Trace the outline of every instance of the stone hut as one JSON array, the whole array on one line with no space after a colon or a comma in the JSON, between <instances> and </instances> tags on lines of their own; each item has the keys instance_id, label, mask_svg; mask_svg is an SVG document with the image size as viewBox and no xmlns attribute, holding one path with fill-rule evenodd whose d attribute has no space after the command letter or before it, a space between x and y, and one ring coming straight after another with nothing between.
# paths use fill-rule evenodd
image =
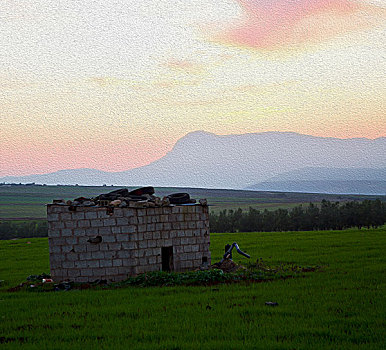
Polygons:
<instances>
[{"instance_id":1,"label":"stone hut","mask_svg":"<svg viewBox=\"0 0 386 350\"><path fill-rule=\"evenodd\" d=\"M111 281L119 281L143 273L153 271L182 271L191 270L210 265L211 259L209 248L210 242L208 206L199 204L191 205L178 205L150 208L128 208L89 206L73 206L58 204L47 204L48 229L51 276L56 281L92 282L99 279Z\"/></svg>"}]
</instances>

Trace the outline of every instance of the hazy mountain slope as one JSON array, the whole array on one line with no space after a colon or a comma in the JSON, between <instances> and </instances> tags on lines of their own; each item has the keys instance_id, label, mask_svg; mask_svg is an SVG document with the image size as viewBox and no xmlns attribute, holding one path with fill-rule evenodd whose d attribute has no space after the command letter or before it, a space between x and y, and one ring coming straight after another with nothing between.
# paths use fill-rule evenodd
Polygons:
<instances>
[{"instance_id":1,"label":"hazy mountain slope","mask_svg":"<svg viewBox=\"0 0 386 350\"><path fill-rule=\"evenodd\" d=\"M218 188L243 188L271 178L282 173L306 167L343 168L386 168L386 138L380 138L373 140L361 138L349 139L324 138L291 133L272 132L249 134L220 136L206 132L199 131L188 134L179 140L171 151L162 158L146 166L119 173L93 172L89 169L68 170L65 174L59 172L47 175L36 175L25 177L9 177L0 179L0 182L5 182L67 183L92 184L142 185L199 187Z\"/></svg>"}]
</instances>

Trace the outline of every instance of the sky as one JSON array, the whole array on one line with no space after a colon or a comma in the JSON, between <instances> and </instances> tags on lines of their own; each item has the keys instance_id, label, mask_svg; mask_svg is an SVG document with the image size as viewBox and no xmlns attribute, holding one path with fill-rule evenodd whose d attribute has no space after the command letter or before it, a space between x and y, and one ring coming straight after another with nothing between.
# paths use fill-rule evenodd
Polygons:
<instances>
[{"instance_id":1,"label":"sky","mask_svg":"<svg viewBox=\"0 0 386 350\"><path fill-rule=\"evenodd\" d=\"M46 173L62 169L93 168L108 171L120 171L148 164L166 154L179 138L194 130L203 130L223 135L273 131L289 131L317 136L345 138L364 137L372 139L386 135L386 60L386 2L382 0L155 0L140 1L2 0L0 11L0 176Z\"/></svg>"}]
</instances>

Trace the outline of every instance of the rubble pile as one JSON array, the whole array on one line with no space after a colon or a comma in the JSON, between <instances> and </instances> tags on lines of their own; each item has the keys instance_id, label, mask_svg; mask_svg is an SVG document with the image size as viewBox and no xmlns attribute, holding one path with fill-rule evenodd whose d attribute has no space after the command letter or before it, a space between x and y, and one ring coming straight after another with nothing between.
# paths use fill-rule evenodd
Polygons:
<instances>
[{"instance_id":1,"label":"rubble pile","mask_svg":"<svg viewBox=\"0 0 386 350\"><path fill-rule=\"evenodd\" d=\"M226 273L236 272L237 271L242 270L246 270L246 268L244 266L236 264L233 260L229 259L224 259L223 261L216 263L210 266L210 269L219 269Z\"/></svg>"},{"instance_id":2,"label":"rubble pile","mask_svg":"<svg viewBox=\"0 0 386 350\"><path fill-rule=\"evenodd\" d=\"M141 208L162 207L166 206L196 204L196 199L191 199L189 193L175 193L165 196L162 198L154 195L155 191L153 187L149 186L140 188L130 191L126 188L119 189L108 193L102 194L92 198L80 197L73 200L53 200L53 204L62 205L68 205L72 207L82 206L85 207L91 207L95 206L102 207L122 207ZM200 199L199 202L202 205L207 205L207 199Z\"/></svg>"}]
</instances>

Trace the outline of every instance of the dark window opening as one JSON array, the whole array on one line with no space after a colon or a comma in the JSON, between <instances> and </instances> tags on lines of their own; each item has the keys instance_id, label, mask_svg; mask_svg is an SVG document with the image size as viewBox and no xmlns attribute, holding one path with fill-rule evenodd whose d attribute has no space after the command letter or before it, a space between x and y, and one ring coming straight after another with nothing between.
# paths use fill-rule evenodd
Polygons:
<instances>
[{"instance_id":1,"label":"dark window opening","mask_svg":"<svg viewBox=\"0 0 386 350\"><path fill-rule=\"evenodd\" d=\"M173 247L162 247L161 251L162 261L162 271L172 271L174 270L173 265Z\"/></svg>"},{"instance_id":2,"label":"dark window opening","mask_svg":"<svg viewBox=\"0 0 386 350\"><path fill-rule=\"evenodd\" d=\"M202 263L207 263L208 262L208 258L206 257L202 257Z\"/></svg>"}]
</instances>

